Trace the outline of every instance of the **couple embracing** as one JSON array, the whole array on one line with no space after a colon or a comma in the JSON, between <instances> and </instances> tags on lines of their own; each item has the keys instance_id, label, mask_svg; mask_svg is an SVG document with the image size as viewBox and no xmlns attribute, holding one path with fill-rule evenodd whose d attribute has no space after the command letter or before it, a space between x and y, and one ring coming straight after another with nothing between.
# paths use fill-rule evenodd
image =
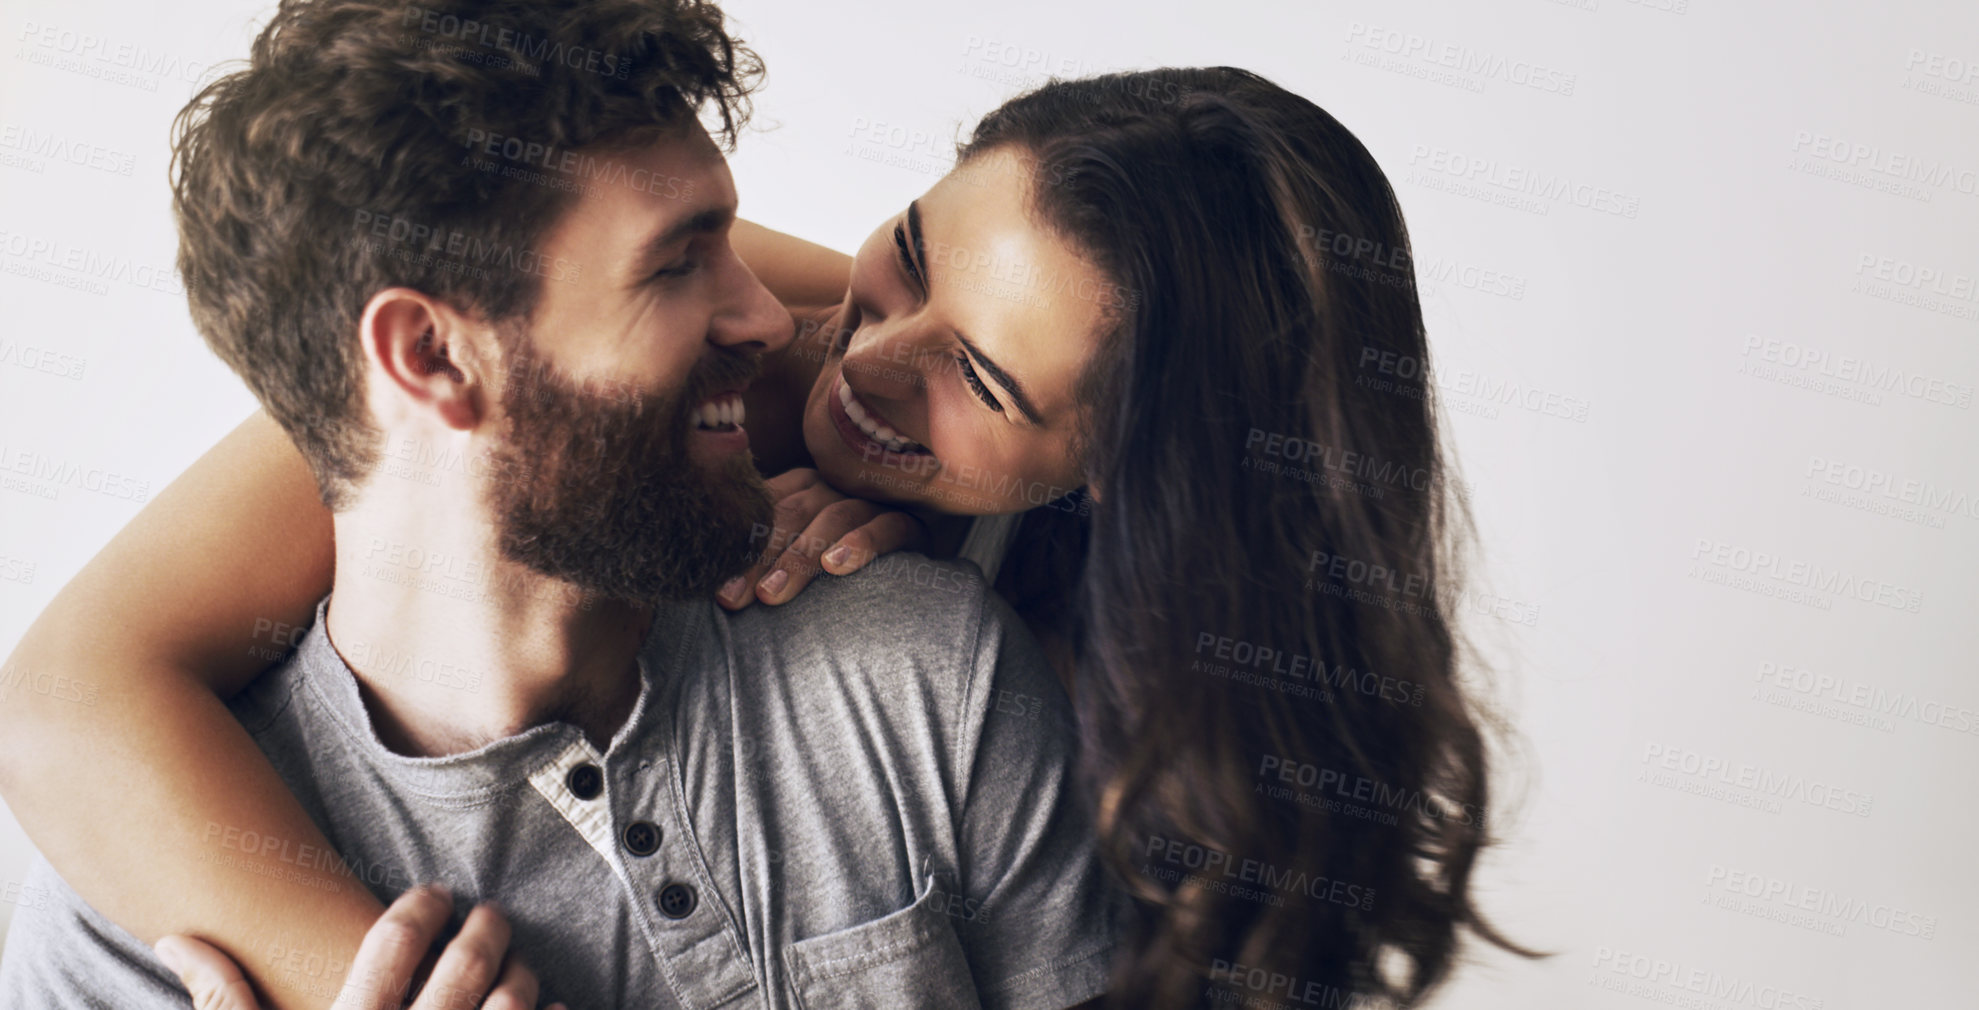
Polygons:
<instances>
[{"instance_id":1,"label":"couple embracing","mask_svg":"<svg viewBox=\"0 0 1979 1010\"><path fill-rule=\"evenodd\" d=\"M44 854L29 879L54 899L15 916L0 980L9 1007L300 1007L1068 1007L1184 1007L1257 998L1317 1005L1418 998L1445 978L1464 929L1502 943L1473 908L1468 880L1486 836L1484 718L1462 689L1452 600L1465 517L1448 489L1431 400L1361 382L1366 351L1425 359L1424 327L1406 257L1345 263L1338 248L1408 248L1395 194L1363 145L1313 103L1236 68L1164 69L1047 83L977 123L951 173L880 225L851 258L741 220L725 160L761 68L711 4L684 0L287 0L256 41L248 68L214 82L181 115L174 137L174 200L193 321L265 408L178 479L63 590L11 660L101 687L94 705L27 693L1 707L0 790ZM1348 479L1292 480L1259 446L1332 446L1373 464ZM1305 787L1323 780L1406 800L1358 815ZM1379 568L1421 590L1392 600L1342 574Z\"/></svg>"}]
</instances>

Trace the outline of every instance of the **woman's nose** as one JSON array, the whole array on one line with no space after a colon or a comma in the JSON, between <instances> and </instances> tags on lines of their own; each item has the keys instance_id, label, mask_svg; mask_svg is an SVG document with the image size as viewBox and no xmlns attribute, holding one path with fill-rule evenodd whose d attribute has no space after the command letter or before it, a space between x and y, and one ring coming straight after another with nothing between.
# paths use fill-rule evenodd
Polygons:
<instances>
[{"instance_id":1,"label":"woman's nose","mask_svg":"<svg viewBox=\"0 0 1979 1010\"><path fill-rule=\"evenodd\" d=\"M926 387L928 362L940 356L929 346L932 338L910 326L911 320L896 319L868 323L855 332L846 354L844 367L849 381L867 396L906 401Z\"/></svg>"}]
</instances>

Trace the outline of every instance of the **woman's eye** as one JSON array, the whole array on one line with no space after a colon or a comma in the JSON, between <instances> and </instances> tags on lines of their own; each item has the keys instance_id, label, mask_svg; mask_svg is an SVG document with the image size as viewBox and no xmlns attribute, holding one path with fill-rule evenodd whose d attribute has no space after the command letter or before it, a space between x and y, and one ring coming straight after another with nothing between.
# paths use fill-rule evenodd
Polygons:
<instances>
[{"instance_id":1,"label":"woman's eye","mask_svg":"<svg viewBox=\"0 0 1979 1010\"><path fill-rule=\"evenodd\" d=\"M990 408L999 412L1003 412L1003 407L993 396L980 378L965 354L958 351L955 357L965 379L972 391L980 399Z\"/></svg>"},{"instance_id":2,"label":"woman's eye","mask_svg":"<svg viewBox=\"0 0 1979 1010\"><path fill-rule=\"evenodd\" d=\"M902 224L896 223L893 234L897 260L901 268L918 288L925 290L925 281L908 250L906 234Z\"/></svg>"}]
</instances>

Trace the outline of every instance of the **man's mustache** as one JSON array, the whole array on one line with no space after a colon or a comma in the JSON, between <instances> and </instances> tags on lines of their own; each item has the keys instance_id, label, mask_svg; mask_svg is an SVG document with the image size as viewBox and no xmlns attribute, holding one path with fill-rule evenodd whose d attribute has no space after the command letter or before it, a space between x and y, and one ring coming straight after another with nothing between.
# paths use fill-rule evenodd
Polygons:
<instances>
[{"instance_id":1,"label":"man's mustache","mask_svg":"<svg viewBox=\"0 0 1979 1010\"><path fill-rule=\"evenodd\" d=\"M684 418L697 406L718 392L746 387L759 377L762 366L762 354L718 348L715 353L698 364L690 375L679 405L679 413Z\"/></svg>"}]
</instances>

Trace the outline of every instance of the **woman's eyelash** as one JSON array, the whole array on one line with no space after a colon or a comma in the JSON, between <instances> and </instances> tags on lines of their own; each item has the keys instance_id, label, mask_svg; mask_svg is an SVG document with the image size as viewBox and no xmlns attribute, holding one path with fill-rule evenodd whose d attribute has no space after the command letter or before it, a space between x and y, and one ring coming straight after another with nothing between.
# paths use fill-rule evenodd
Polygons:
<instances>
[{"instance_id":1,"label":"woman's eyelash","mask_svg":"<svg viewBox=\"0 0 1979 1010\"><path fill-rule=\"evenodd\" d=\"M968 384L977 397L992 409L1002 413L1003 407L993 396L980 378L964 353L956 352L955 358Z\"/></svg>"},{"instance_id":2,"label":"woman's eyelash","mask_svg":"<svg viewBox=\"0 0 1979 1010\"><path fill-rule=\"evenodd\" d=\"M925 290L925 280L916 266L908 250L904 226L897 222L892 233L898 259L903 269L914 282L918 286Z\"/></svg>"}]
</instances>

